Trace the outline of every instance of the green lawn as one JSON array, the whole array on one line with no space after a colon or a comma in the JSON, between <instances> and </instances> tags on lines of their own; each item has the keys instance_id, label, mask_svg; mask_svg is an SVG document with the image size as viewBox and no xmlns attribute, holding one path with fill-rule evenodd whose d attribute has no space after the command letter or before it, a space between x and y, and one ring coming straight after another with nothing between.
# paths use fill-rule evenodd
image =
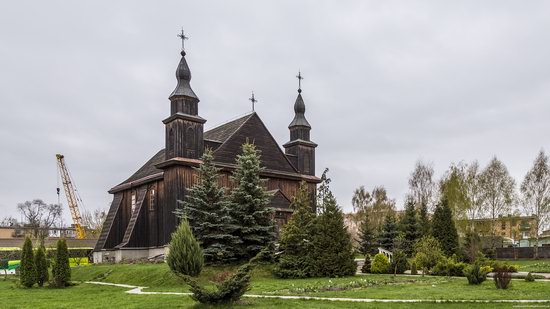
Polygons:
<instances>
[{"instance_id":1,"label":"green lawn","mask_svg":"<svg viewBox=\"0 0 550 309\"><path fill-rule=\"evenodd\" d=\"M269 266L260 266L254 272L250 294L279 295L300 295L330 297L389 299L457 300L466 299L470 300L531 299L550 299L550 282L537 281L530 283L520 280L514 280L510 289L506 290L497 290L491 278L479 286L468 285L466 278L459 278L407 276L375 275L359 275L351 277L338 278L284 279L275 278L271 273ZM171 291L184 292L188 289L179 279L170 272L166 264L118 264L114 265L97 265L73 268L73 280L82 281L102 281L114 283L122 283L149 287L148 291ZM227 269L212 268L208 267L203 270L199 281L206 283L216 280L216 273Z\"/></svg>"},{"instance_id":2,"label":"green lawn","mask_svg":"<svg viewBox=\"0 0 550 309\"><path fill-rule=\"evenodd\" d=\"M520 259L516 260L510 259L512 260L504 260L511 264L516 265L520 266L519 267L518 271L533 272L541 272L550 273L550 259L541 259L537 260L529 259Z\"/></svg>"}]
</instances>

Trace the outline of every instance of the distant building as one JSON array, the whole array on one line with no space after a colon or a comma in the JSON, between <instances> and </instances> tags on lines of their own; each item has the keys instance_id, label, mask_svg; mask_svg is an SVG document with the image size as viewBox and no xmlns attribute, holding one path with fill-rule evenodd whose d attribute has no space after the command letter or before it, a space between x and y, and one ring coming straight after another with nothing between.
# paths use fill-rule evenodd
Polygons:
<instances>
[{"instance_id":1,"label":"distant building","mask_svg":"<svg viewBox=\"0 0 550 309\"><path fill-rule=\"evenodd\" d=\"M537 233L535 221L535 216L528 216L508 215L506 216L501 216L497 218L496 223L493 224L493 220L489 218L476 219L471 221L462 220L458 223L462 226L466 226L469 224L473 224L475 230L482 236L491 236L493 235L501 237L506 241L507 240L515 245L525 247L529 246L529 239L535 238Z\"/></svg>"}]
</instances>

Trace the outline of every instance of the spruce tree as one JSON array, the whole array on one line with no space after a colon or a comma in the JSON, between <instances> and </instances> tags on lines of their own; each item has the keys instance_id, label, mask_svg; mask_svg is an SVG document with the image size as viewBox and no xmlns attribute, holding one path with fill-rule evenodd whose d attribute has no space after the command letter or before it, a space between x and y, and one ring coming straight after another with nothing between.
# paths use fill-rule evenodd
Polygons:
<instances>
[{"instance_id":1,"label":"spruce tree","mask_svg":"<svg viewBox=\"0 0 550 309\"><path fill-rule=\"evenodd\" d=\"M394 247L394 241L399 233L396 219L394 214L390 213L385 217L384 223L380 232L378 241L380 246L381 247L387 250L392 251Z\"/></svg>"},{"instance_id":2,"label":"spruce tree","mask_svg":"<svg viewBox=\"0 0 550 309\"><path fill-rule=\"evenodd\" d=\"M273 272L279 277L284 278L303 278L310 277L314 274L315 259L313 255L313 244L312 240L315 215L311 206L306 183L302 182L299 190L296 196L292 199L291 207L294 211L288 223L282 228L280 237L279 246L281 252L278 263Z\"/></svg>"},{"instance_id":3,"label":"spruce tree","mask_svg":"<svg viewBox=\"0 0 550 309\"><path fill-rule=\"evenodd\" d=\"M369 213L368 215L369 210L368 209L364 212L364 216L361 222L359 229L359 249L361 253L365 255L370 254L374 254L376 250L376 241L375 232L369 220Z\"/></svg>"},{"instance_id":4,"label":"spruce tree","mask_svg":"<svg viewBox=\"0 0 550 309\"><path fill-rule=\"evenodd\" d=\"M430 234L431 226L428 213L428 207L426 203L422 203L419 208L418 217L420 237L429 236Z\"/></svg>"},{"instance_id":5,"label":"spruce tree","mask_svg":"<svg viewBox=\"0 0 550 309\"><path fill-rule=\"evenodd\" d=\"M37 285L41 287L49 280L48 263L46 258L45 249L43 246L39 246L38 250L36 251L35 258L36 275L36 279Z\"/></svg>"},{"instance_id":6,"label":"spruce tree","mask_svg":"<svg viewBox=\"0 0 550 309\"><path fill-rule=\"evenodd\" d=\"M53 286L61 288L65 287L70 285L71 271L69 263L69 256L67 244L65 239L61 239L57 241L57 248L53 266L52 268L53 282Z\"/></svg>"},{"instance_id":7,"label":"spruce tree","mask_svg":"<svg viewBox=\"0 0 550 309\"><path fill-rule=\"evenodd\" d=\"M401 248L406 255L406 256L411 257L414 251L414 247L416 242L420 237L419 224L418 225L414 201L409 197L406 202L405 212L400 222L400 226L403 237Z\"/></svg>"},{"instance_id":8,"label":"spruce tree","mask_svg":"<svg viewBox=\"0 0 550 309\"><path fill-rule=\"evenodd\" d=\"M323 199L323 209L319 216L315 219L315 230L313 240L313 254L315 258L316 269L315 276L320 276L337 277L351 275L355 274L357 266L354 258L351 237L344 223L344 218L342 210L337 204L336 200L329 190Z\"/></svg>"},{"instance_id":9,"label":"spruce tree","mask_svg":"<svg viewBox=\"0 0 550 309\"><path fill-rule=\"evenodd\" d=\"M33 286L36 282L36 267L34 261L33 247L31 239L27 236L24 243L22 250L20 272L20 281L23 286L29 288Z\"/></svg>"},{"instance_id":10,"label":"spruce tree","mask_svg":"<svg viewBox=\"0 0 550 309\"><path fill-rule=\"evenodd\" d=\"M190 226L193 234L203 249L204 259L206 264L218 264L230 262L237 259L234 250L235 246L240 242L239 238L231 234L233 230L232 218L229 215L229 210L230 204L225 194L224 188L219 186L218 182L219 176L219 169L214 166L212 150L207 148L201 158L203 162L196 170L199 178L199 182L189 189L187 197L182 203L182 207L176 211L176 215L180 218L187 217Z\"/></svg>"},{"instance_id":11,"label":"spruce tree","mask_svg":"<svg viewBox=\"0 0 550 309\"><path fill-rule=\"evenodd\" d=\"M260 156L255 146L249 143L245 143L242 147L242 154L238 155L236 161L237 166L233 174L232 179L235 186L230 197L231 204L230 211L230 216L234 219L235 229L233 235L238 237L243 242L235 247L238 249L237 256L243 259L249 259L253 257L264 248L271 245L275 239L275 235L274 222L272 218L273 209L268 207L270 197L264 186L265 181L260 178L260 173L263 169L261 166Z\"/></svg>"},{"instance_id":12,"label":"spruce tree","mask_svg":"<svg viewBox=\"0 0 550 309\"><path fill-rule=\"evenodd\" d=\"M450 256L457 252L458 246L458 234L454 222L451 209L446 198L443 198L440 203L436 206L433 217L432 222L432 233L433 237L437 239L441 246L441 248L446 256Z\"/></svg>"},{"instance_id":13,"label":"spruce tree","mask_svg":"<svg viewBox=\"0 0 550 309\"><path fill-rule=\"evenodd\" d=\"M203 268L204 258L202 250L199 244L193 235L187 219L184 217L181 221L176 230L172 233L167 261L168 266L176 275L183 276L198 276Z\"/></svg>"}]
</instances>

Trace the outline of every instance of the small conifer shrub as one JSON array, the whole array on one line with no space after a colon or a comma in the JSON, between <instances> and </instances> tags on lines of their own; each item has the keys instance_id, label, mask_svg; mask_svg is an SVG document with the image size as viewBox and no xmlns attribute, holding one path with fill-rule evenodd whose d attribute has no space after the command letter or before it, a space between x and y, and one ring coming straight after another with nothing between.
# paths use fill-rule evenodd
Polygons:
<instances>
[{"instance_id":1,"label":"small conifer shrub","mask_svg":"<svg viewBox=\"0 0 550 309\"><path fill-rule=\"evenodd\" d=\"M21 258L20 277L20 283L25 287L29 288L33 286L36 282L36 270L33 251L31 238L26 237L22 250Z\"/></svg>"},{"instance_id":2,"label":"small conifer shrub","mask_svg":"<svg viewBox=\"0 0 550 309\"><path fill-rule=\"evenodd\" d=\"M379 253L374 256L374 258L371 267L371 273L376 274L384 274L389 273L391 264L390 264L389 260L384 254L380 253Z\"/></svg>"},{"instance_id":3,"label":"small conifer shrub","mask_svg":"<svg viewBox=\"0 0 550 309\"><path fill-rule=\"evenodd\" d=\"M361 269L361 272L364 273L370 273L371 271L371 259L370 255L367 254L365 257L364 263Z\"/></svg>"},{"instance_id":4,"label":"small conifer shrub","mask_svg":"<svg viewBox=\"0 0 550 309\"><path fill-rule=\"evenodd\" d=\"M46 256L44 247L40 246L36 252L35 257L36 276L36 280L37 284L41 287L49 280L48 263Z\"/></svg>"},{"instance_id":5,"label":"small conifer shrub","mask_svg":"<svg viewBox=\"0 0 550 309\"><path fill-rule=\"evenodd\" d=\"M531 272L529 272L526 277L525 280L527 282L534 282L535 280L535 278Z\"/></svg>"},{"instance_id":6,"label":"small conifer shrub","mask_svg":"<svg viewBox=\"0 0 550 309\"><path fill-rule=\"evenodd\" d=\"M50 284L55 287L62 288L70 285L71 271L69 263L69 256L67 244L65 239L60 239L57 243L57 248L53 266L52 268L53 282Z\"/></svg>"},{"instance_id":7,"label":"small conifer shrub","mask_svg":"<svg viewBox=\"0 0 550 309\"><path fill-rule=\"evenodd\" d=\"M183 276L198 276L202 269L204 262L203 252L199 244L193 235L187 219L184 218L181 222L176 230L172 235L169 252L167 259L167 263L170 268L176 275Z\"/></svg>"}]
</instances>

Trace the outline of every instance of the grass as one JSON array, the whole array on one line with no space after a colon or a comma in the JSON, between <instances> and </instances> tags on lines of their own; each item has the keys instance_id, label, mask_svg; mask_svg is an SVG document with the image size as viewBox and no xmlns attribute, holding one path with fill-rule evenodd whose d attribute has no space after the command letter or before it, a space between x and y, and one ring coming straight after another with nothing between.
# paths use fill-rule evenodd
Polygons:
<instances>
[{"instance_id":1,"label":"grass","mask_svg":"<svg viewBox=\"0 0 550 309\"><path fill-rule=\"evenodd\" d=\"M529 259L519 259L515 260L512 259L508 260L504 260L511 264L516 265L520 266L519 267L518 271L533 272L539 272L550 273L550 259L541 259L537 260Z\"/></svg>"},{"instance_id":2,"label":"grass","mask_svg":"<svg viewBox=\"0 0 550 309\"><path fill-rule=\"evenodd\" d=\"M535 281L531 283L519 280L513 281L511 289L506 290L497 290L491 278L479 286L468 285L465 278L427 277L414 276L366 275L338 278L279 279L272 276L270 266L262 266L255 269L250 294L279 295L298 295L334 297L389 299L461 300L484 299L488 300L511 299L550 299L550 282ZM118 264L114 265L97 265L73 268L73 280L84 281L102 281L114 283L122 283L149 287L148 291L169 291L184 292L188 289L178 278L172 274L166 264ZM208 267L203 270L200 279L204 284L214 281L217 273L233 269Z\"/></svg>"}]
</instances>

